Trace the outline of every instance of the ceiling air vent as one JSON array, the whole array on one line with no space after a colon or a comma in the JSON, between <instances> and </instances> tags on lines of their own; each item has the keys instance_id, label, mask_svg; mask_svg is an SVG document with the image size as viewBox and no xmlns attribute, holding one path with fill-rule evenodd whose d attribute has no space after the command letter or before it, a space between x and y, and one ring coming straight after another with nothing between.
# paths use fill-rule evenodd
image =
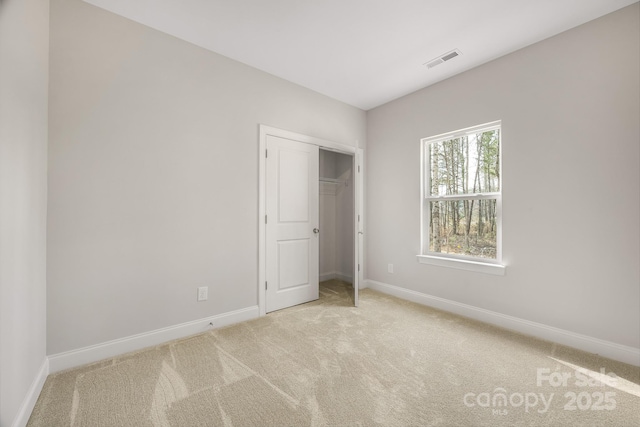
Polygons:
<instances>
[{"instance_id":1,"label":"ceiling air vent","mask_svg":"<svg viewBox=\"0 0 640 427\"><path fill-rule=\"evenodd\" d=\"M424 64L425 65L430 69L436 66L452 59L462 54L461 53L458 49L454 50L439 56L436 58Z\"/></svg>"}]
</instances>

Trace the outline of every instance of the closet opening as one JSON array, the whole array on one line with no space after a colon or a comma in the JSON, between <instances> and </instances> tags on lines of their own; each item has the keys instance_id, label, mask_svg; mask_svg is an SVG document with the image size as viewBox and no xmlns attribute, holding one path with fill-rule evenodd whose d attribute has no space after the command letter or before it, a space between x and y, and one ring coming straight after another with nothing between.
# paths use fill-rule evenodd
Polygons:
<instances>
[{"instance_id":1,"label":"closet opening","mask_svg":"<svg viewBox=\"0 0 640 427\"><path fill-rule=\"evenodd\" d=\"M353 155L325 149L320 146L319 157L319 218L320 224L319 279L321 288L323 282L330 286L329 281L339 281L350 285L350 292L354 305L356 297L354 285L354 267L355 263L354 238L354 226L355 192L353 167L355 163Z\"/></svg>"}]
</instances>

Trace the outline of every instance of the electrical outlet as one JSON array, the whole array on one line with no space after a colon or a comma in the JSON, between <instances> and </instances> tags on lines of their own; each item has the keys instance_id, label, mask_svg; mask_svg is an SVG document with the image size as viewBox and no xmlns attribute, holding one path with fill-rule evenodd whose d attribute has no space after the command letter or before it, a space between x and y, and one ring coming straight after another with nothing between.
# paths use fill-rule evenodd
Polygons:
<instances>
[{"instance_id":1,"label":"electrical outlet","mask_svg":"<svg viewBox=\"0 0 640 427\"><path fill-rule=\"evenodd\" d=\"M394 272L394 265L392 264L388 264L388 273L389 273L393 274Z\"/></svg>"},{"instance_id":2,"label":"electrical outlet","mask_svg":"<svg viewBox=\"0 0 640 427\"><path fill-rule=\"evenodd\" d=\"M198 291L197 298L198 301L206 301L208 298L208 287L206 286L201 286L203 287L198 287Z\"/></svg>"}]
</instances>

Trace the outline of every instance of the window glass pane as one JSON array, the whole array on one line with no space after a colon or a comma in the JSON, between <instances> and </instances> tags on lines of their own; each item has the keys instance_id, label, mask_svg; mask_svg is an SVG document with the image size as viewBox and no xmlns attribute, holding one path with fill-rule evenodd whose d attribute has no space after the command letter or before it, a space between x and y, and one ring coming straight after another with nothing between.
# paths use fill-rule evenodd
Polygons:
<instances>
[{"instance_id":1,"label":"window glass pane","mask_svg":"<svg viewBox=\"0 0 640 427\"><path fill-rule=\"evenodd\" d=\"M495 129L454 139L431 143L429 147L429 156L430 178L429 195L436 196L495 192L500 191L499 147L500 143L499 129Z\"/></svg>"},{"instance_id":2,"label":"window glass pane","mask_svg":"<svg viewBox=\"0 0 640 427\"><path fill-rule=\"evenodd\" d=\"M497 228L496 219L496 199L489 199L477 200L458 200L436 201L429 202L430 215L429 234L429 251L444 254L455 254L490 259L496 259Z\"/></svg>"}]
</instances>

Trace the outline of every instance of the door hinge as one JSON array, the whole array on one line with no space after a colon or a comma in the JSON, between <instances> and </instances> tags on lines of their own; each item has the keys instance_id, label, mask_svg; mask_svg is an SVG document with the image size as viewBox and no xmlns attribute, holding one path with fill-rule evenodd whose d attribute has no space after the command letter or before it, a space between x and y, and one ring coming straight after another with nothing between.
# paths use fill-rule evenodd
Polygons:
<instances>
[{"instance_id":1,"label":"door hinge","mask_svg":"<svg viewBox=\"0 0 640 427\"><path fill-rule=\"evenodd\" d=\"M265 150L265 157L268 158L268 150Z\"/></svg>"},{"instance_id":2,"label":"door hinge","mask_svg":"<svg viewBox=\"0 0 640 427\"><path fill-rule=\"evenodd\" d=\"M360 172L360 165L358 165L358 172Z\"/></svg>"},{"instance_id":3,"label":"door hinge","mask_svg":"<svg viewBox=\"0 0 640 427\"><path fill-rule=\"evenodd\" d=\"M360 264L358 264L358 273L360 270Z\"/></svg>"},{"instance_id":4,"label":"door hinge","mask_svg":"<svg viewBox=\"0 0 640 427\"><path fill-rule=\"evenodd\" d=\"M268 282L265 281L265 290L269 289L268 288Z\"/></svg>"},{"instance_id":5,"label":"door hinge","mask_svg":"<svg viewBox=\"0 0 640 427\"><path fill-rule=\"evenodd\" d=\"M267 215L265 215L265 224L267 224Z\"/></svg>"},{"instance_id":6,"label":"door hinge","mask_svg":"<svg viewBox=\"0 0 640 427\"><path fill-rule=\"evenodd\" d=\"M358 215L358 222L360 222L360 215Z\"/></svg>"}]
</instances>

